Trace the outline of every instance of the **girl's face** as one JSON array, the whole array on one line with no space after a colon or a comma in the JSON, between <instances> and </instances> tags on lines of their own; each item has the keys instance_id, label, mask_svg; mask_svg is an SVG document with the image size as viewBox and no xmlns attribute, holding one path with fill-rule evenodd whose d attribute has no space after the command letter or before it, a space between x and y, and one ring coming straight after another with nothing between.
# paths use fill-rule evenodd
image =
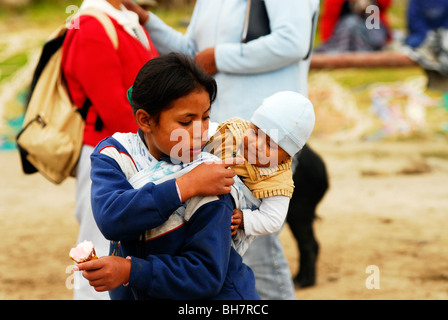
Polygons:
<instances>
[{"instance_id":1,"label":"girl's face","mask_svg":"<svg viewBox=\"0 0 448 320\"><path fill-rule=\"evenodd\" d=\"M193 161L201 152L206 141L209 124L210 100L208 92L204 90L196 90L187 95L173 101L171 108L165 110L160 113L158 122L145 111L141 109L137 111L137 121L142 131L144 132L145 140L151 154L158 160L165 156L170 156L172 161L180 161L185 163Z\"/></svg>"},{"instance_id":2,"label":"girl's face","mask_svg":"<svg viewBox=\"0 0 448 320\"><path fill-rule=\"evenodd\" d=\"M244 134L243 141L244 158L250 163L258 167L273 167L285 161L289 158L289 154L276 144L274 141L255 125L251 123Z\"/></svg>"}]
</instances>

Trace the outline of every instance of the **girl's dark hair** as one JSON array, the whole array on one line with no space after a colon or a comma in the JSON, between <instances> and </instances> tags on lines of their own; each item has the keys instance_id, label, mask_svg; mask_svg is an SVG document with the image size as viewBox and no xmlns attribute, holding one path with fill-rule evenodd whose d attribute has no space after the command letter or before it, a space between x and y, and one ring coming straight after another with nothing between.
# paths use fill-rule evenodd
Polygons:
<instances>
[{"instance_id":1,"label":"girl's dark hair","mask_svg":"<svg viewBox=\"0 0 448 320\"><path fill-rule=\"evenodd\" d=\"M205 90L209 93L211 105L214 101L217 93L217 85L215 80L194 63L192 59L184 54L176 53L168 53L170 54L160 56L149 61L141 68L134 82L131 97L131 103L135 114L138 109L143 109L150 115L154 117L157 123L162 111L170 108L173 101L189 94L195 90Z\"/></svg>"}]
</instances>

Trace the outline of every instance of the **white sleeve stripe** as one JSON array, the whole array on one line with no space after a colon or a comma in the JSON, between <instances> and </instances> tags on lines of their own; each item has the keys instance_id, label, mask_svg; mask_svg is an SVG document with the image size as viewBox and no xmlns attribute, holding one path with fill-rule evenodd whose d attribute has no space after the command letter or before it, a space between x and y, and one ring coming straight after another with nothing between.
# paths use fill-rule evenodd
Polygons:
<instances>
[{"instance_id":1,"label":"white sleeve stripe","mask_svg":"<svg viewBox=\"0 0 448 320\"><path fill-rule=\"evenodd\" d=\"M130 155L124 152L122 152L118 151L116 147L112 146L107 146L100 150L99 153L108 156L116 161L125 175L128 181L134 174L138 172L136 165L134 161Z\"/></svg>"}]
</instances>

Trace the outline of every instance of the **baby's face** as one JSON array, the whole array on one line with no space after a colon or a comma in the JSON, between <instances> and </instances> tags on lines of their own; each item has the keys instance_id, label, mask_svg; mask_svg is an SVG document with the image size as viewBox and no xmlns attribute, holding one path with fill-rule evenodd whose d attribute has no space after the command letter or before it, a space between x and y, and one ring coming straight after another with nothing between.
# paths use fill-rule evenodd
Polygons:
<instances>
[{"instance_id":1,"label":"baby's face","mask_svg":"<svg viewBox=\"0 0 448 320\"><path fill-rule=\"evenodd\" d=\"M249 163L259 167L273 167L285 161L289 158L289 154L280 147L261 130L256 126L251 124L244 134L243 141L243 145L244 157Z\"/></svg>"}]
</instances>

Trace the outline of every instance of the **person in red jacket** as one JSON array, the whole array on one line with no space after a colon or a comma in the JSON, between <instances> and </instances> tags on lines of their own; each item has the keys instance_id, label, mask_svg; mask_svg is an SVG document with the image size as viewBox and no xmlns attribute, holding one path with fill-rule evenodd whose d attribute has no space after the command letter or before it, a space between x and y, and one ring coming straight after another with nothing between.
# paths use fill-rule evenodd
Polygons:
<instances>
[{"instance_id":1,"label":"person in red jacket","mask_svg":"<svg viewBox=\"0 0 448 320\"><path fill-rule=\"evenodd\" d=\"M82 4L80 10L94 8L106 14L113 24L118 38L118 48L116 49L102 24L93 16L81 15L75 25L68 30L63 46L62 69L72 101L80 108L86 103L90 104L87 114L84 131L83 146L76 173L76 192L75 215L80 225L78 236L78 243L84 240L89 240L94 242L99 255L109 255L109 243L100 233L93 218L90 202L90 155L97 144L103 139L118 131L123 132L136 132L138 128L133 116L132 108L127 100L126 93L128 89L132 84L140 68L149 60L159 55L149 36L138 23L138 17L124 8L119 0L85 0ZM75 280L74 299L108 299L109 295L96 293L81 277Z\"/></svg>"},{"instance_id":2,"label":"person in red jacket","mask_svg":"<svg viewBox=\"0 0 448 320\"><path fill-rule=\"evenodd\" d=\"M316 52L335 52L358 51L370 51L381 50L391 37L390 32L390 26L387 17L387 11L393 0L325 0L323 4L321 18L319 22L319 28L322 45L316 49ZM366 22L370 23L367 19L374 13L365 9L370 5L375 5L378 9L379 17L379 28L367 28Z\"/></svg>"}]
</instances>

